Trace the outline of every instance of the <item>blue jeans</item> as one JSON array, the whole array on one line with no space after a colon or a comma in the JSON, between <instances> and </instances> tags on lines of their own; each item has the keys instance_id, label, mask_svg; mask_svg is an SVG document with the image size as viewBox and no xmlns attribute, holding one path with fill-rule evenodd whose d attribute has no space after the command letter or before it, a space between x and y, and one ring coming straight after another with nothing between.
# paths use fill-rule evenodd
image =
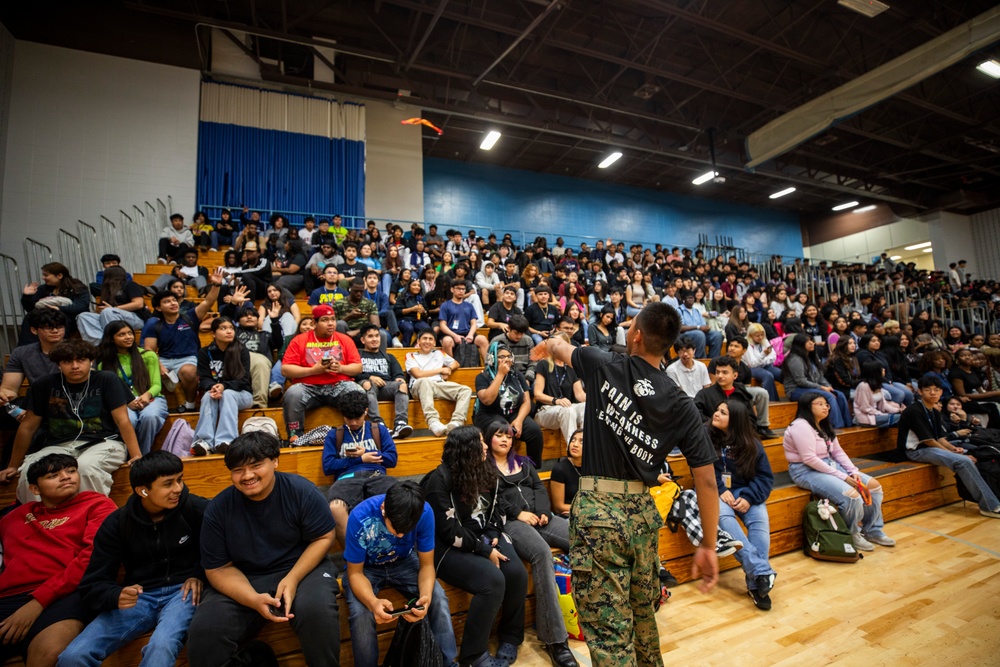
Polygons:
<instances>
[{"instance_id":1,"label":"blue jeans","mask_svg":"<svg viewBox=\"0 0 1000 667\"><path fill-rule=\"evenodd\" d=\"M885 382L882 389L888 392L893 402L899 403L908 406L914 401L914 395L912 390L902 383L898 382Z\"/></svg>"},{"instance_id":2,"label":"blue jeans","mask_svg":"<svg viewBox=\"0 0 1000 667\"><path fill-rule=\"evenodd\" d=\"M59 657L58 667L99 667L104 659L134 639L152 629L150 640L142 650L142 659L138 667L172 667L184 645L189 625L196 609L189 594L187 601L181 600L181 584L145 591L139 596L136 606L128 609L117 609L100 613L73 641Z\"/></svg>"},{"instance_id":3,"label":"blue jeans","mask_svg":"<svg viewBox=\"0 0 1000 667\"><path fill-rule=\"evenodd\" d=\"M282 362L280 359L273 363L270 375L270 383L275 383L284 386L286 379L281 372Z\"/></svg>"},{"instance_id":4,"label":"blue jeans","mask_svg":"<svg viewBox=\"0 0 1000 667\"><path fill-rule=\"evenodd\" d=\"M708 358L715 358L720 355L723 338L720 331L710 330L706 333L696 329L692 329L681 333L680 336L689 338L694 343L697 358L703 358L702 356L705 352L706 344L708 347Z\"/></svg>"},{"instance_id":5,"label":"blue jeans","mask_svg":"<svg viewBox=\"0 0 1000 667\"><path fill-rule=\"evenodd\" d=\"M884 525L881 508L883 493L881 489L872 492L872 505L865 505L860 496L852 498L845 494L854 488L832 474L818 472L804 463L789 463L789 474L794 484L832 502L841 513L851 532L856 534L859 530L864 534L882 535ZM845 470L832 459L824 459L827 464L846 474ZM859 472L862 483L867 485L871 477Z\"/></svg>"},{"instance_id":6,"label":"blue jeans","mask_svg":"<svg viewBox=\"0 0 1000 667\"><path fill-rule=\"evenodd\" d=\"M753 577L774 574L768 560L770 540L768 513L765 504L751 505L745 513L739 513L720 499L720 508L719 527L735 537L742 535L747 536L747 542L735 555L745 572L748 589L753 590L757 588ZM745 532L740 525L740 521L746 528Z\"/></svg>"},{"instance_id":7,"label":"blue jeans","mask_svg":"<svg viewBox=\"0 0 1000 667\"><path fill-rule=\"evenodd\" d=\"M425 330L430 329L430 324L423 320L419 320L399 319L398 324L400 331L400 338L404 347L410 347L414 342L414 336Z\"/></svg>"},{"instance_id":8,"label":"blue jeans","mask_svg":"<svg viewBox=\"0 0 1000 667\"><path fill-rule=\"evenodd\" d=\"M775 383L781 379L781 370L771 365L764 367L755 367L751 368L751 373L752 377L760 382L762 387L768 392L768 397L771 402L776 402L780 400L776 388Z\"/></svg>"},{"instance_id":9,"label":"blue jeans","mask_svg":"<svg viewBox=\"0 0 1000 667\"><path fill-rule=\"evenodd\" d=\"M246 391L237 391L225 389L221 399L213 399L207 394L202 397L199 419L196 427L194 436L196 440L202 440L210 444L213 449L217 444L230 443L239 435L238 410L251 408L253 401L251 393Z\"/></svg>"},{"instance_id":10,"label":"blue jeans","mask_svg":"<svg viewBox=\"0 0 1000 667\"><path fill-rule=\"evenodd\" d=\"M989 511L996 511L1000 506L1000 501L985 481L973 462L967 456L934 447L925 447L915 450L907 450L906 454L910 460L948 467L959 477L976 500L980 508Z\"/></svg>"},{"instance_id":11,"label":"blue jeans","mask_svg":"<svg viewBox=\"0 0 1000 667\"><path fill-rule=\"evenodd\" d=\"M797 388L788 393L787 399L791 401L797 401L800 396L808 392L818 393L827 399L830 407L829 419L831 425L835 428L846 428L852 425L852 419L847 400L842 392L835 389L832 393L815 388Z\"/></svg>"},{"instance_id":12,"label":"blue jeans","mask_svg":"<svg viewBox=\"0 0 1000 667\"><path fill-rule=\"evenodd\" d=\"M225 245L232 245L233 243L234 232L224 232L212 231L210 234L211 244L211 248L218 249L220 245L220 240Z\"/></svg>"},{"instance_id":13,"label":"blue jeans","mask_svg":"<svg viewBox=\"0 0 1000 667\"><path fill-rule=\"evenodd\" d=\"M140 450L143 454L148 453L151 449L154 439L164 424L168 414L168 407L166 399L161 396L155 398L152 402L140 411L128 410L129 419L135 431Z\"/></svg>"},{"instance_id":14,"label":"blue jeans","mask_svg":"<svg viewBox=\"0 0 1000 667\"><path fill-rule=\"evenodd\" d=\"M343 576L344 595L347 601L354 663L357 667L378 667L379 650L375 620L372 612L359 601L350 588L349 577ZM420 567L418 555L414 552L407 557L385 565L364 565L364 572L376 596L383 588L393 588L407 598L419 598L418 576ZM457 656L457 646L452 625L448 600L440 584L435 581L430 608L425 618L444 656L446 665L452 664Z\"/></svg>"},{"instance_id":15,"label":"blue jeans","mask_svg":"<svg viewBox=\"0 0 1000 667\"><path fill-rule=\"evenodd\" d=\"M896 424L900 421L901 415L897 413L893 414L880 414L875 416L875 426L882 428L892 426Z\"/></svg>"}]
</instances>

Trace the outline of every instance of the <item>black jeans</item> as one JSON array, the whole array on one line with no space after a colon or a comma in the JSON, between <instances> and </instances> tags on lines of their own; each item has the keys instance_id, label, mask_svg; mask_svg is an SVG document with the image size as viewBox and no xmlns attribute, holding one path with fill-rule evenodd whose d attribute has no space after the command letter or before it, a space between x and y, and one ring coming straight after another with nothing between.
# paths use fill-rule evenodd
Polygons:
<instances>
[{"instance_id":1,"label":"black jeans","mask_svg":"<svg viewBox=\"0 0 1000 667\"><path fill-rule=\"evenodd\" d=\"M459 655L459 662L469 661L487 651L489 635L498 611L502 608L498 630L498 641L510 643L517 646L523 642L524 636L525 610L528 576L523 563L506 536L501 536L497 549L510 559L497 567L486 557L437 545L437 550L445 552L438 565L438 577L447 583L472 594Z\"/></svg>"},{"instance_id":2,"label":"black jeans","mask_svg":"<svg viewBox=\"0 0 1000 667\"><path fill-rule=\"evenodd\" d=\"M529 457L537 468L541 466L543 450L543 435L541 429L531 417L525 417L523 424L522 432L516 438L523 441L525 446L525 455ZM487 427L492 421L503 418L495 414L481 412L474 417L474 424L485 433Z\"/></svg>"},{"instance_id":3,"label":"black jeans","mask_svg":"<svg viewBox=\"0 0 1000 667\"><path fill-rule=\"evenodd\" d=\"M306 663L311 667L340 667L340 622L336 597L338 590L335 567L325 558L313 571L306 575L299 584L290 610L294 616L289 622L298 637ZM210 588L204 595L189 628L187 650L190 667L221 667L239 650L240 646L254 637L268 623L259 613ZM273 592L286 573L247 577L257 592Z\"/></svg>"},{"instance_id":4,"label":"black jeans","mask_svg":"<svg viewBox=\"0 0 1000 667\"><path fill-rule=\"evenodd\" d=\"M158 244L158 257L169 260L179 260L182 254L193 247L183 242L177 246L173 246L167 238L160 238Z\"/></svg>"}]
</instances>

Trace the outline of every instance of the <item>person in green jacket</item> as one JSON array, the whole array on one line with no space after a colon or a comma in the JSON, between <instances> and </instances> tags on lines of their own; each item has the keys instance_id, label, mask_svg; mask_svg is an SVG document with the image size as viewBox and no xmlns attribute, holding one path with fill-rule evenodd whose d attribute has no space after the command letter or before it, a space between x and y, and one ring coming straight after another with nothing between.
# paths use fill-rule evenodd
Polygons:
<instances>
[{"instance_id":1,"label":"person in green jacket","mask_svg":"<svg viewBox=\"0 0 1000 667\"><path fill-rule=\"evenodd\" d=\"M135 430L141 453L146 454L151 450L154 439L163 426L168 414L167 400L161 394L161 378L157 353L137 347L135 333L130 324L120 319L106 324L98 349L97 369L115 373L128 389L133 398L128 404L128 416Z\"/></svg>"}]
</instances>

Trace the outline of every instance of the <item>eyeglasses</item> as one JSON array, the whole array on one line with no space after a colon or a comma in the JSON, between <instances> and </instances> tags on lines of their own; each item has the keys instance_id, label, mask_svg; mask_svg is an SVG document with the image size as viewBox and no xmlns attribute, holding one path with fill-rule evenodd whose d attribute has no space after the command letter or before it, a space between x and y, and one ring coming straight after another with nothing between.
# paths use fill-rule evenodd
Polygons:
<instances>
[{"instance_id":1,"label":"eyeglasses","mask_svg":"<svg viewBox=\"0 0 1000 667\"><path fill-rule=\"evenodd\" d=\"M500 360L509 359L513 359L513 355L498 355L497 359Z\"/></svg>"}]
</instances>

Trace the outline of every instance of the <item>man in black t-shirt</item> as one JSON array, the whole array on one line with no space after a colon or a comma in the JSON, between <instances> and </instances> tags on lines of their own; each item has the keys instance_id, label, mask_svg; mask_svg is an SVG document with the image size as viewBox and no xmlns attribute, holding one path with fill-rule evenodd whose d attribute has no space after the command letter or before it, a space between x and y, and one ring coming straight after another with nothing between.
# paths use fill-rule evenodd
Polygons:
<instances>
[{"instance_id":1,"label":"man in black t-shirt","mask_svg":"<svg viewBox=\"0 0 1000 667\"><path fill-rule=\"evenodd\" d=\"M508 285L503 288L500 302L493 304L488 310L485 324L489 328L488 341L492 341L495 337L508 332L510 320L513 316L523 314L516 304L517 290L516 286Z\"/></svg>"},{"instance_id":2,"label":"man in black t-shirt","mask_svg":"<svg viewBox=\"0 0 1000 667\"><path fill-rule=\"evenodd\" d=\"M124 463L141 457L138 441L128 415L127 403L132 400L123 383L111 372L90 370L97 352L95 347L81 339L62 341L52 349L48 357L59 366L60 372L39 378L29 389L26 402L26 412L16 435L8 467L0 472L0 483L8 483L20 474L16 497L22 502L38 501L30 490L25 472L32 463L49 454L64 453L77 458L81 489L109 495L113 481L112 473ZM34 436L40 429L43 435L33 444L37 449L29 453Z\"/></svg>"},{"instance_id":3,"label":"man in black t-shirt","mask_svg":"<svg viewBox=\"0 0 1000 667\"><path fill-rule=\"evenodd\" d=\"M299 640L306 665L339 665L340 649L336 570L326 556L333 544L335 523L324 498L312 483L297 475L277 472L280 442L273 436L257 430L234 439L225 455L225 463L231 474L233 485L216 495L205 512L201 534L202 563L211 588L205 592L189 628L188 659L191 667L215 667L226 664L243 644L268 623L290 622Z\"/></svg>"},{"instance_id":4,"label":"man in black t-shirt","mask_svg":"<svg viewBox=\"0 0 1000 667\"><path fill-rule=\"evenodd\" d=\"M976 459L965 449L953 445L947 440L948 430L937 407L943 392L940 379L926 374L918 383L919 401L915 401L903 411L898 425L897 448L904 451L910 460L944 466L954 471L978 503L981 515L993 518L1000 518L1000 502L994 490L990 488L976 467Z\"/></svg>"},{"instance_id":5,"label":"man in black t-shirt","mask_svg":"<svg viewBox=\"0 0 1000 667\"><path fill-rule=\"evenodd\" d=\"M663 303L651 303L636 316L626 338L628 356L604 352L593 347L575 348L559 338L551 338L534 355L540 358L544 351L571 365L584 382L587 397L580 489L574 500L570 530L573 595L594 664L663 665L653 604L659 593L657 548L658 527L663 524L646 486L656 486L658 474L668 454L676 444L687 458L694 480L705 537L693 556L692 577L701 577L703 593L711 589L718 579L718 562L715 550L719 505L714 468L716 456L694 403L659 368L659 363L679 333L680 321L677 311Z\"/></svg>"}]
</instances>

